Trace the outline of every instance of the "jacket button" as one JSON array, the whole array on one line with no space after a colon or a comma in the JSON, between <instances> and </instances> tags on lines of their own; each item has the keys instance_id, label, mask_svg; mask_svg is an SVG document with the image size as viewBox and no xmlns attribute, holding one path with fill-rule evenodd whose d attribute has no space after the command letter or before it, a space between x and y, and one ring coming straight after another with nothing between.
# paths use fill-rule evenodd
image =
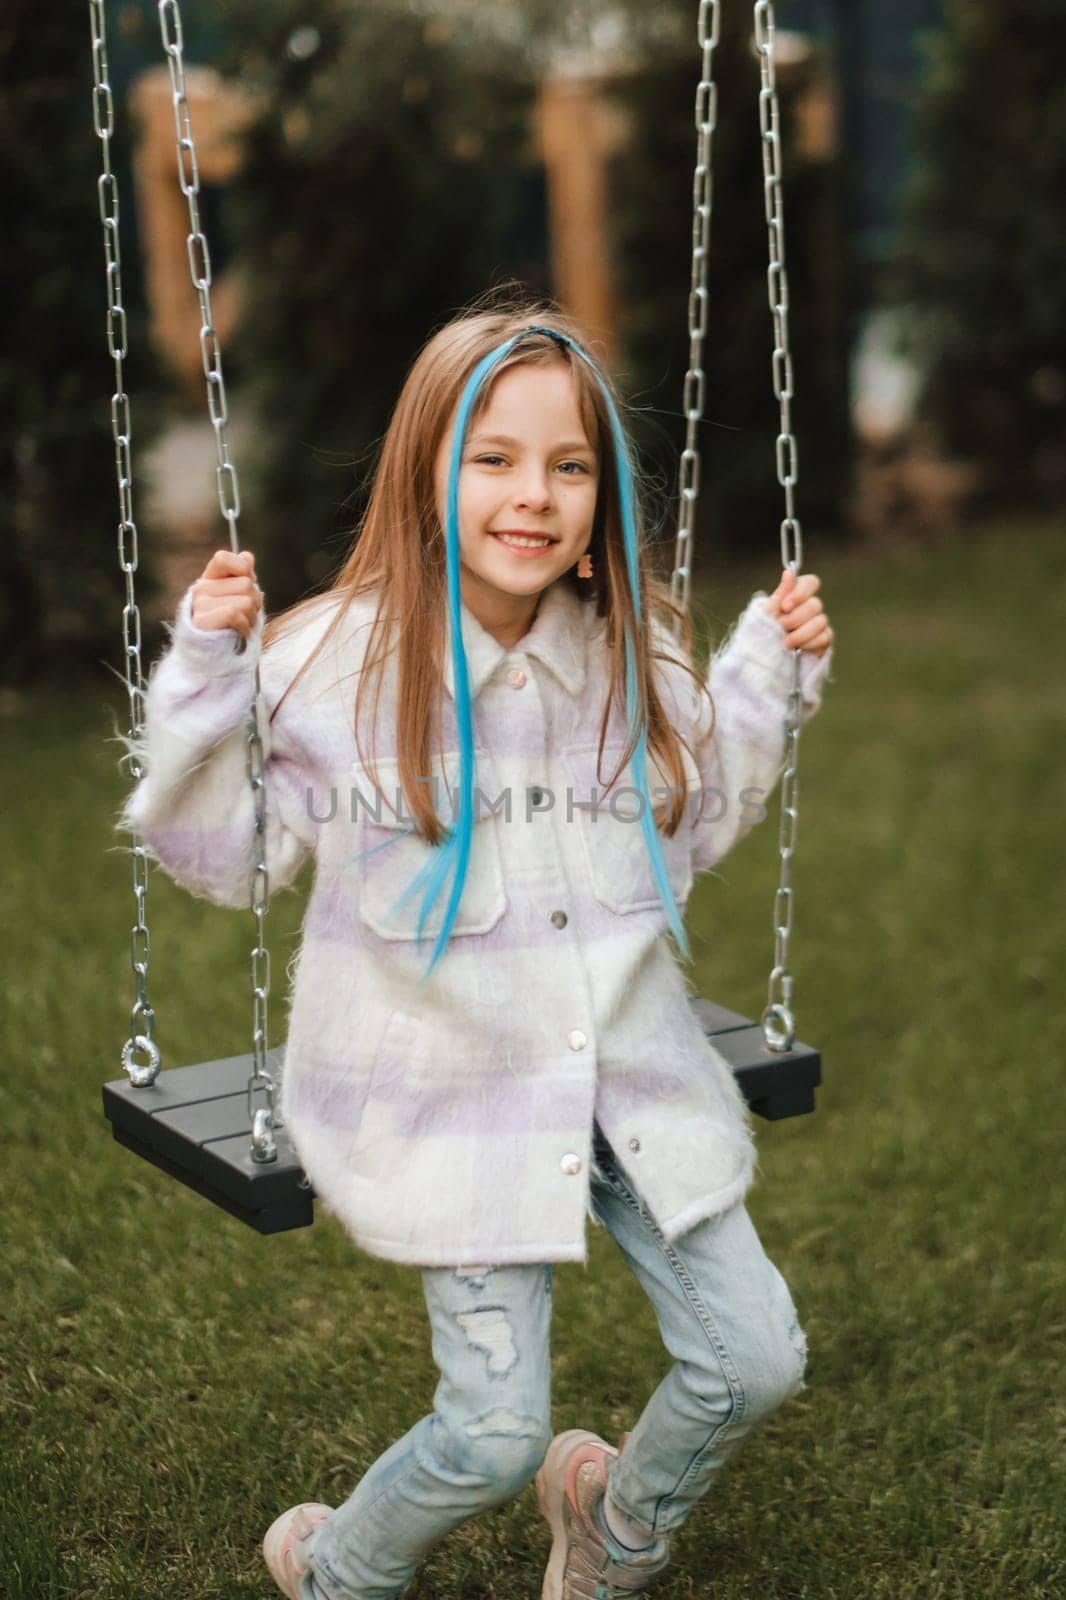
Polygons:
<instances>
[{"instance_id":1,"label":"jacket button","mask_svg":"<svg viewBox=\"0 0 1066 1600\"><path fill-rule=\"evenodd\" d=\"M573 1152L568 1152L562 1158L560 1164L561 1170L568 1175L575 1175L581 1171L582 1163L580 1156Z\"/></svg>"},{"instance_id":2,"label":"jacket button","mask_svg":"<svg viewBox=\"0 0 1066 1600\"><path fill-rule=\"evenodd\" d=\"M507 673L507 681L511 687L517 689L523 687L526 681L526 675L522 669L514 668Z\"/></svg>"},{"instance_id":3,"label":"jacket button","mask_svg":"<svg viewBox=\"0 0 1066 1600\"><path fill-rule=\"evenodd\" d=\"M568 1043L571 1050L577 1051L583 1049L587 1043L587 1036L580 1030L576 1029L571 1031L568 1037Z\"/></svg>"},{"instance_id":4,"label":"jacket button","mask_svg":"<svg viewBox=\"0 0 1066 1600\"><path fill-rule=\"evenodd\" d=\"M533 805L538 806L541 804L544 798L544 791L538 787L533 787L530 792L531 800Z\"/></svg>"},{"instance_id":5,"label":"jacket button","mask_svg":"<svg viewBox=\"0 0 1066 1600\"><path fill-rule=\"evenodd\" d=\"M630 1151L637 1152L641 1149L641 1140L637 1137L632 1137L628 1140Z\"/></svg>"},{"instance_id":6,"label":"jacket button","mask_svg":"<svg viewBox=\"0 0 1066 1600\"><path fill-rule=\"evenodd\" d=\"M561 910L555 910L550 915L550 920L553 926L559 929L564 928L567 924L568 919L566 913Z\"/></svg>"}]
</instances>

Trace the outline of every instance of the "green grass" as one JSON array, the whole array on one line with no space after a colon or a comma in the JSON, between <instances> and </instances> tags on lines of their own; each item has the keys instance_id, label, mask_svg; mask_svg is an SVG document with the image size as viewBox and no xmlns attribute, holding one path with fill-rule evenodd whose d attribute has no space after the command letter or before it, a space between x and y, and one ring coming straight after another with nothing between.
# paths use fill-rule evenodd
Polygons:
<instances>
[{"instance_id":1,"label":"green grass","mask_svg":"<svg viewBox=\"0 0 1066 1600\"><path fill-rule=\"evenodd\" d=\"M762 1162L748 1205L765 1244L791 1285L811 1345L807 1388L758 1433L680 1530L664 1599L969 1600L1065 1592L1062 1438L1064 1019L1059 986L1066 927L1061 878L1066 736L1066 569L1063 527L996 524L932 546L815 560L839 643L824 712L801 741L801 802L793 961L800 1032L823 1049L825 1079L815 1116L758 1127ZM93 683L33 693L4 717L9 781L3 820L6 957L0 1099L0 1590L12 1600L254 1600L273 1591L255 1547L274 1514L299 1499L342 1500L374 1457L429 1408L435 1377L417 1271L358 1254L334 1222L264 1240L117 1146L101 1113L100 1082L117 1076L131 999L129 866L110 824L124 785L111 726L125 727L123 695L101 670ZM630 1425L667 1366L653 1320L611 1239L591 1229L589 1269L558 1267L553 1338L555 1428L584 1425L611 1435ZM169 1065L246 1050L249 915L204 908L152 873L152 994ZM757 1015L770 961L777 814L697 888L691 907L697 979L703 991ZM438 1547L409 1592L413 1600L537 1597L548 1543L530 1488L508 1507L468 1523ZM279 896L270 913L276 997L299 927L303 891ZM717 631L753 586L773 587L774 570L729 574L713 606Z\"/></svg>"}]
</instances>

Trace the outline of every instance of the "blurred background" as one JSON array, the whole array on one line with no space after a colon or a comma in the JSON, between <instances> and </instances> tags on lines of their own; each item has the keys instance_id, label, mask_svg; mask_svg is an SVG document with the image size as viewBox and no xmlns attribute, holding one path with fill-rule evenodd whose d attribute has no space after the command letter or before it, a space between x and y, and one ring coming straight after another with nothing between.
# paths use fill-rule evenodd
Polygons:
<instances>
[{"instance_id":1,"label":"blurred background","mask_svg":"<svg viewBox=\"0 0 1066 1600\"><path fill-rule=\"evenodd\" d=\"M493 0L191 0L183 9L189 92L242 501L241 540L255 549L272 611L321 585L341 563L394 398L416 349L455 309L494 285L517 283L554 297L598 339L629 401L659 512L657 560L669 572L686 357L697 8L689 1ZM1053 0L1022 0L1008 12L990 0L778 0L777 56L784 120L786 222L806 566L828 547L950 536L975 509L1053 504L1066 480L1066 221L1066 106L1057 77L1066 42L1066 11ZM10 0L0 38L5 83L2 200L10 237L1 268L10 323L1 360L0 676L10 688L72 658L116 660L123 589L118 568L104 268L96 194L101 150L92 128L88 21ZM124 0L107 8L131 397L138 589L147 636L227 534L215 500L213 435L206 416L197 305L186 258L187 210L176 183L173 113L153 0ZM707 399L696 582L739 554L778 551L766 248L750 7L725 5L719 50Z\"/></svg>"},{"instance_id":2,"label":"blurred background","mask_svg":"<svg viewBox=\"0 0 1066 1600\"><path fill-rule=\"evenodd\" d=\"M1066 219L1066 6L1055 0L777 0L803 567L819 574L836 638L830 688L804 743L789 957L799 1035L823 1056L816 1113L760 1125L752 1220L792 1289L811 1350L806 1391L772 1420L682 1528L665 1599L737 1600L1021 1600L1066 1593L1063 1190L1066 738ZM435 1381L419 1275L355 1251L333 1218L266 1240L114 1142L101 1108L101 1084L119 1079L142 969L165 1069L249 1052L250 913L206 907L153 868L147 900L117 815L130 785L117 500L88 6L6 0L0 15L0 269L7 322L0 363L0 718L7 784L0 814L0 914L6 937L0 1016L0 1590L12 1600L263 1600L259 1538L286 1504L344 1499L367 1466L427 1409ZM698 0L185 0L187 78L242 503L240 521L273 613L327 582L343 560L403 374L430 331L480 294L518 284L553 297L585 324L628 399L651 492L653 561L664 578L673 563L689 286ZM219 509L170 96L154 0L107 0L145 671L158 656L179 595L229 534ZM753 8L725 0L719 48L704 460L692 597L699 654L781 567ZM619 1437L666 1368L658 1328L611 1239L593 1229L588 1263L555 1274L552 1423ZM687 910L693 991L757 1018L774 958L779 834L774 820L695 885ZM539 1590L546 1541L531 1491L445 1540L411 1589L411 1600L525 1600ZM309 875L270 903L270 1044L284 1040L285 982L300 946Z\"/></svg>"}]
</instances>

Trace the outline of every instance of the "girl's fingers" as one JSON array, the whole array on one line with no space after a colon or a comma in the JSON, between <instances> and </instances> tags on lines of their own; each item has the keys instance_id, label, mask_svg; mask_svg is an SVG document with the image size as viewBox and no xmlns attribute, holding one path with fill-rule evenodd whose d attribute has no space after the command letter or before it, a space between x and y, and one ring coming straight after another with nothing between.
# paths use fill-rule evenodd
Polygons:
<instances>
[{"instance_id":1,"label":"girl's fingers","mask_svg":"<svg viewBox=\"0 0 1066 1600\"><path fill-rule=\"evenodd\" d=\"M787 612L794 611L799 604L815 593L820 586L821 580L816 574L809 573L800 575L786 591L782 603L783 610ZM786 569L786 575L791 576L791 569Z\"/></svg>"},{"instance_id":2,"label":"girl's fingers","mask_svg":"<svg viewBox=\"0 0 1066 1600\"><path fill-rule=\"evenodd\" d=\"M823 616L819 616L804 625L789 631L786 642L788 648L822 648L833 640L833 631Z\"/></svg>"},{"instance_id":3,"label":"girl's fingers","mask_svg":"<svg viewBox=\"0 0 1066 1600\"><path fill-rule=\"evenodd\" d=\"M232 626L247 636L255 622L257 614L262 606L262 594L252 597L232 597L215 600L194 601L192 619L195 626L206 629L219 629Z\"/></svg>"},{"instance_id":4,"label":"girl's fingers","mask_svg":"<svg viewBox=\"0 0 1066 1600\"><path fill-rule=\"evenodd\" d=\"M253 579L246 575L245 576L217 579L200 578L197 582L197 592L206 596L220 596L251 594L257 587Z\"/></svg>"},{"instance_id":5,"label":"girl's fingers","mask_svg":"<svg viewBox=\"0 0 1066 1600\"><path fill-rule=\"evenodd\" d=\"M763 609L772 616L779 617L784 609L786 598L792 591L792 577L790 569L785 569L777 586L764 603Z\"/></svg>"},{"instance_id":6,"label":"girl's fingers","mask_svg":"<svg viewBox=\"0 0 1066 1600\"><path fill-rule=\"evenodd\" d=\"M246 635L250 630L250 625L246 616L218 609L193 617L194 626L205 631L218 631L231 628Z\"/></svg>"},{"instance_id":7,"label":"girl's fingers","mask_svg":"<svg viewBox=\"0 0 1066 1600\"><path fill-rule=\"evenodd\" d=\"M833 634L825 616L823 602L816 594L822 583L817 574L809 573L794 575L791 568L785 568L777 588L764 604L764 608L769 614L777 617L784 629L786 647L812 649L821 654L832 640Z\"/></svg>"},{"instance_id":8,"label":"girl's fingers","mask_svg":"<svg viewBox=\"0 0 1066 1600\"><path fill-rule=\"evenodd\" d=\"M807 649L822 654L832 641L833 632L825 615L823 603L817 594L822 582L817 573L794 574L792 568L784 568L777 588L765 603L764 608L772 615L777 616L783 628L786 647L790 649Z\"/></svg>"},{"instance_id":9,"label":"girl's fingers","mask_svg":"<svg viewBox=\"0 0 1066 1600\"><path fill-rule=\"evenodd\" d=\"M228 616L223 615L207 621L202 626L220 631L228 628L238 633L246 639L250 637L252 629L252 625L248 618L242 614L237 613Z\"/></svg>"},{"instance_id":10,"label":"girl's fingers","mask_svg":"<svg viewBox=\"0 0 1066 1600\"><path fill-rule=\"evenodd\" d=\"M790 610L786 615L785 625L789 633L795 627L807 622L817 615L824 614L823 604L819 597L815 596Z\"/></svg>"},{"instance_id":11,"label":"girl's fingers","mask_svg":"<svg viewBox=\"0 0 1066 1600\"><path fill-rule=\"evenodd\" d=\"M262 595L246 596L229 596L217 597L207 596L197 599L194 605L194 610L207 612L216 611L236 612L254 617L262 603Z\"/></svg>"},{"instance_id":12,"label":"girl's fingers","mask_svg":"<svg viewBox=\"0 0 1066 1600\"><path fill-rule=\"evenodd\" d=\"M204 570L201 578L209 580L217 580L229 577L250 576L255 577L255 559L252 551L242 551L236 554L232 550L222 549L214 553Z\"/></svg>"}]
</instances>

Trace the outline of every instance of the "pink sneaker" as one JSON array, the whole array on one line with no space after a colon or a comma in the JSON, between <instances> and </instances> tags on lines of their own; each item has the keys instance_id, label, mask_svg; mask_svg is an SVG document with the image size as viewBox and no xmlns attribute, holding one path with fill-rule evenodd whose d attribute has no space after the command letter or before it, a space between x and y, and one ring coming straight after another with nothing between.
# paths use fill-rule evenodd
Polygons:
<instances>
[{"instance_id":1,"label":"pink sneaker","mask_svg":"<svg viewBox=\"0 0 1066 1600\"><path fill-rule=\"evenodd\" d=\"M282 1513L272 1524L265 1535L262 1546L263 1556L269 1571L278 1587L289 1600L301 1600L300 1584L309 1569L303 1557L300 1547L318 1525L332 1515L333 1508L319 1503L304 1503Z\"/></svg>"},{"instance_id":2,"label":"pink sneaker","mask_svg":"<svg viewBox=\"0 0 1066 1600\"><path fill-rule=\"evenodd\" d=\"M534 1481L539 1505L553 1532L553 1544L542 1587L541 1600L583 1600L592 1595L598 1600L616 1600L647 1589L670 1565L669 1540L663 1535L646 1550L635 1552L623 1549L608 1531L602 1515L602 1497L607 1485L607 1460L621 1453L593 1432L575 1428L555 1436ZM619 1445L624 1449L628 1434L623 1435Z\"/></svg>"}]
</instances>

